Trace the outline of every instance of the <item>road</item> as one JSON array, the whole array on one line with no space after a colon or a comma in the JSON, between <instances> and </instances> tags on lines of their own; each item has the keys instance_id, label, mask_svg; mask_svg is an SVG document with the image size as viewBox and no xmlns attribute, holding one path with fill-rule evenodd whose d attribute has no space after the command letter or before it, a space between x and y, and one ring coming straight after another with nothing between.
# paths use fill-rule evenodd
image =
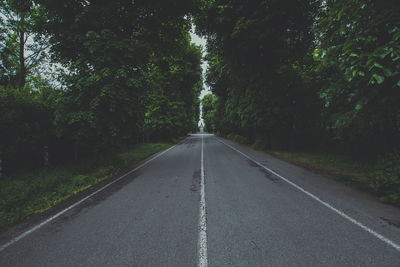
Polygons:
<instances>
[{"instance_id":1,"label":"road","mask_svg":"<svg viewBox=\"0 0 400 267\"><path fill-rule=\"evenodd\" d=\"M16 227L0 237L0 266L300 266L400 266L400 209L379 203L374 197L282 161L271 156L208 134L197 134L189 137L181 143L150 159L128 174L66 210L57 210L46 220Z\"/></svg>"}]
</instances>

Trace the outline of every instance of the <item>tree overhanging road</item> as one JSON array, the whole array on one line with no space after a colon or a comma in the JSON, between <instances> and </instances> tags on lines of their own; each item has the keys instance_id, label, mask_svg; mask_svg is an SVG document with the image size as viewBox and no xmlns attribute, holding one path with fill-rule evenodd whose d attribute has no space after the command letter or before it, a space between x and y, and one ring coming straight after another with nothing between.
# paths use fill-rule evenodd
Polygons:
<instances>
[{"instance_id":1,"label":"tree overhanging road","mask_svg":"<svg viewBox=\"0 0 400 267\"><path fill-rule=\"evenodd\" d=\"M265 154L211 135L200 134L194 135L68 211L0 251L0 266L194 266L198 265L221 266L280 266L284 265L331 266L396 266L400 261L400 230L397 225L400 221L400 213L398 208L379 203L372 197L284 162ZM0 246L9 242L3 236L0 240ZM202 215L202 207L207 212Z\"/></svg>"}]
</instances>

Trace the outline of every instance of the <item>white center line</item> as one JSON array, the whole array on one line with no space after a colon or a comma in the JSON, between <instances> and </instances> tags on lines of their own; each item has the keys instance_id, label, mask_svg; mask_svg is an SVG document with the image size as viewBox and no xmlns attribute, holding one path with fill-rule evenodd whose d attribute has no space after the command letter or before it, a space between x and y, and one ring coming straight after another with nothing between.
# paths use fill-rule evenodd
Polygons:
<instances>
[{"instance_id":1,"label":"white center line","mask_svg":"<svg viewBox=\"0 0 400 267\"><path fill-rule=\"evenodd\" d=\"M388 245L400 252L400 245L396 244L396 243L380 234L369 228L360 222L334 207L328 203L322 200L318 197L296 184L267 167L237 149L230 145L217 138L216 139L220 142L224 144L239 153L245 157L271 173L297 189L318 202L347 220L374 236Z\"/></svg>"},{"instance_id":2,"label":"white center line","mask_svg":"<svg viewBox=\"0 0 400 267\"><path fill-rule=\"evenodd\" d=\"M204 170L204 137L202 134L201 149L201 167L200 196L199 219L199 228L198 251L198 267L207 267L208 263L207 254L207 240L206 207L205 193Z\"/></svg>"},{"instance_id":3,"label":"white center line","mask_svg":"<svg viewBox=\"0 0 400 267\"><path fill-rule=\"evenodd\" d=\"M38 224L25 232L14 238L5 244L0 246L0 252L4 250L8 247L12 245L30 234L34 232L65 213L95 195L122 179L128 175L134 172L167 152L177 146L175 145L157 154L156 155L145 162L141 164L135 168L109 183L87 196L80 200L76 202L70 206L59 212L53 216Z\"/></svg>"}]
</instances>

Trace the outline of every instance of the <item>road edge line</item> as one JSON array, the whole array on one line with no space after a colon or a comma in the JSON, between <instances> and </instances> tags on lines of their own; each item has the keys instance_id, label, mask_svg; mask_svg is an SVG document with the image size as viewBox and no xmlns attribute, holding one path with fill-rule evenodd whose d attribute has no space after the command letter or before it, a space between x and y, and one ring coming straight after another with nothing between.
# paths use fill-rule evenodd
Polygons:
<instances>
[{"instance_id":1,"label":"road edge line","mask_svg":"<svg viewBox=\"0 0 400 267\"><path fill-rule=\"evenodd\" d=\"M326 207L349 221L377 238L393 248L400 252L400 246L391 240L369 228L360 222L346 214L346 213L341 211L328 203L320 199L320 198L306 190L300 186L291 181L265 166L254 159L228 144L218 138L215 138L220 142L224 144L248 159L252 161L258 165L271 173L284 181L297 189Z\"/></svg>"}]
</instances>

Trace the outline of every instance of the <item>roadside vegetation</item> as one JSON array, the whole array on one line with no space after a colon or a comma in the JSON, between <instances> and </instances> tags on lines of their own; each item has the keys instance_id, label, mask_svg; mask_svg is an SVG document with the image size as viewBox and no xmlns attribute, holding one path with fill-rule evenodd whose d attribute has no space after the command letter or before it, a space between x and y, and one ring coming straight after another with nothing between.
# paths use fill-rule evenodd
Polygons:
<instances>
[{"instance_id":1,"label":"roadside vegetation","mask_svg":"<svg viewBox=\"0 0 400 267\"><path fill-rule=\"evenodd\" d=\"M400 153L395 152L380 156L375 159L359 157L353 154L346 154L342 152L325 151L317 150L312 151L308 150L277 150L270 149L262 142L258 140L254 143L251 143L248 138L235 134L222 135L218 133L217 134L234 142L250 146L254 149L264 151L278 158L309 170L313 172L346 184L360 190L369 192L378 196L382 202L400 206Z\"/></svg>"},{"instance_id":2,"label":"roadside vegetation","mask_svg":"<svg viewBox=\"0 0 400 267\"><path fill-rule=\"evenodd\" d=\"M18 223L35 214L43 212L64 200L90 187L115 175L127 168L150 156L171 146L171 143L149 143L147 144L139 144L124 152L85 159L77 163L67 165L44 168L27 172L23 172L4 178L0 181L0 232L17 223Z\"/></svg>"},{"instance_id":3,"label":"roadside vegetation","mask_svg":"<svg viewBox=\"0 0 400 267\"><path fill-rule=\"evenodd\" d=\"M19 222L33 214L44 211L59 202L117 173L123 168L165 148L175 139L197 130L199 118L199 95L202 87L201 48L190 42L191 15L198 9L195 0L135 1L5 0L0 2L0 230ZM126 148L133 149L120 154Z\"/></svg>"},{"instance_id":4,"label":"roadside vegetation","mask_svg":"<svg viewBox=\"0 0 400 267\"><path fill-rule=\"evenodd\" d=\"M190 15L195 8L194 1L161 1L149 3L145 1L117 1L103 2L37 0L5 0L0 3L0 152L3 175L10 175L19 170L37 168L44 165L47 152L50 164L68 163L102 153L111 153L137 143L148 142L168 141L196 130L199 119L199 96L202 85L201 48L191 43L189 32L191 28Z\"/></svg>"},{"instance_id":5,"label":"roadside vegetation","mask_svg":"<svg viewBox=\"0 0 400 267\"><path fill-rule=\"evenodd\" d=\"M269 151L281 151L280 156L315 166L319 169L341 169L347 180L356 180L376 191L384 201L399 204L400 200L400 104L400 6L394 1L365 0L291 1L234 1L202 1L201 10L196 18L197 31L208 37L208 58L210 65L205 80L214 95L205 97L202 103L206 131L215 132L239 142L251 144ZM363 165L373 164L368 174L363 172L351 174L350 169L358 170L357 162ZM317 151L317 154L299 154L295 151Z\"/></svg>"},{"instance_id":6,"label":"roadside vegetation","mask_svg":"<svg viewBox=\"0 0 400 267\"><path fill-rule=\"evenodd\" d=\"M376 193L382 202L387 203L395 204L400 206L400 184L399 177L400 173L399 156L397 153L390 154L373 161L366 159L362 159L347 155L323 152L306 152L268 151L267 152L281 159L303 167L312 171L363 190Z\"/></svg>"}]
</instances>

